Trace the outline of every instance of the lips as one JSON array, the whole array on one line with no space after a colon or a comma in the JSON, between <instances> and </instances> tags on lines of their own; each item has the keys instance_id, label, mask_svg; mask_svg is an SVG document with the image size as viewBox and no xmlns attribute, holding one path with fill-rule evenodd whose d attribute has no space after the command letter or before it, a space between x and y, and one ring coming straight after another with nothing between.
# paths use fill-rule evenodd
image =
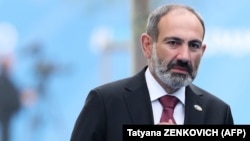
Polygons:
<instances>
[{"instance_id":1,"label":"lips","mask_svg":"<svg viewBox=\"0 0 250 141\"><path fill-rule=\"evenodd\" d=\"M179 73L188 74L189 72L190 71L186 68L184 67L174 66L176 67L172 67L171 70L173 72Z\"/></svg>"},{"instance_id":2,"label":"lips","mask_svg":"<svg viewBox=\"0 0 250 141\"><path fill-rule=\"evenodd\" d=\"M179 60L175 60L177 61L171 60L169 64L167 65L168 71L175 73L183 74L186 75L188 74L192 76L192 72L193 72L191 65L192 64L188 61Z\"/></svg>"}]
</instances>

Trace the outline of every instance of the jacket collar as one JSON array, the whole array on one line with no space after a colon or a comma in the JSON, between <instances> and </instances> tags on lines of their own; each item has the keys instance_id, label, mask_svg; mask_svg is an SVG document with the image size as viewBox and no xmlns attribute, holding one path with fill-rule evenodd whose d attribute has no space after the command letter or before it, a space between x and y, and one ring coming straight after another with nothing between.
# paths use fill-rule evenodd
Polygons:
<instances>
[{"instance_id":1,"label":"jacket collar","mask_svg":"<svg viewBox=\"0 0 250 141\"><path fill-rule=\"evenodd\" d=\"M133 124L152 124L154 123L153 118L153 114L150 97L149 94L145 78L145 75L146 67L136 75L135 76L130 78L126 87L125 88L124 98Z\"/></svg>"},{"instance_id":2,"label":"jacket collar","mask_svg":"<svg viewBox=\"0 0 250 141\"><path fill-rule=\"evenodd\" d=\"M203 98L203 92L196 86L192 84L190 84L190 85L186 87L185 98L186 96L185 103L185 113L184 124L200 124L204 123L205 115L205 105L202 96Z\"/></svg>"}]
</instances>

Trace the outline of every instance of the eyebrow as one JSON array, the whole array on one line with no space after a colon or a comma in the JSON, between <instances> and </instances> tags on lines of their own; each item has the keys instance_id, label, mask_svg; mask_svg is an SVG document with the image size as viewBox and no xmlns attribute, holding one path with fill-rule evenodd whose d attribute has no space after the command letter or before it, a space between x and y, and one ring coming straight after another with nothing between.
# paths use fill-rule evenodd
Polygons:
<instances>
[{"instance_id":1,"label":"eyebrow","mask_svg":"<svg viewBox=\"0 0 250 141\"><path fill-rule=\"evenodd\" d=\"M178 37L166 37L162 40L165 42L169 40L173 40L177 41L184 42L184 40ZM191 43L189 42L195 42L202 43L202 41L197 39L194 39L187 42Z\"/></svg>"},{"instance_id":2,"label":"eyebrow","mask_svg":"<svg viewBox=\"0 0 250 141\"><path fill-rule=\"evenodd\" d=\"M163 40L164 42L170 40L174 40L184 42L184 40L178 37L165 37Z\"/></svg>"}]
</instances>

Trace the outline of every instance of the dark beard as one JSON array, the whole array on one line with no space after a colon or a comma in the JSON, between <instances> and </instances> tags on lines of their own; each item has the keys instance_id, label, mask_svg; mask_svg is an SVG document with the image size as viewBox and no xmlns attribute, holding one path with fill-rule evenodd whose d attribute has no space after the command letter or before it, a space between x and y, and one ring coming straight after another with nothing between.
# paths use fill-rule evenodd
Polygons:
<instances>
[{"instance_id":1,"label":"dark beard","mask_svg":"<svg viewBox=\"0 0 250 141\"><path fill-rule=\"evenodd\" d=\"M181 61L183 60L178 60L175 62L172 60L168 65L167 67L169 71L171 69L174 67L180 67L184 69L191 75L192 75L193 70L191 64L189 62Z\"/></svg>"}]
</instances>

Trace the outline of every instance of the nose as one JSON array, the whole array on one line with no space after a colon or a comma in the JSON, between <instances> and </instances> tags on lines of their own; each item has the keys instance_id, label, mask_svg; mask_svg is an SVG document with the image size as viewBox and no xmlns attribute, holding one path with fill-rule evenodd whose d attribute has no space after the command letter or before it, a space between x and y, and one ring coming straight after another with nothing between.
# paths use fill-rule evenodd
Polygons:
<instances>
[{"instance_id":1,"label":"nose","mask_svg":"<svg viewBox=\"0 0 250 141\"><path fill-rule=\"evenodd\" d=\"M177 57L178 60L182 60L184 62L189 62L190 60L190 51L188 45L183 45L183 46L179 48L179 51Z\"/></svg>"}]
</instances>

